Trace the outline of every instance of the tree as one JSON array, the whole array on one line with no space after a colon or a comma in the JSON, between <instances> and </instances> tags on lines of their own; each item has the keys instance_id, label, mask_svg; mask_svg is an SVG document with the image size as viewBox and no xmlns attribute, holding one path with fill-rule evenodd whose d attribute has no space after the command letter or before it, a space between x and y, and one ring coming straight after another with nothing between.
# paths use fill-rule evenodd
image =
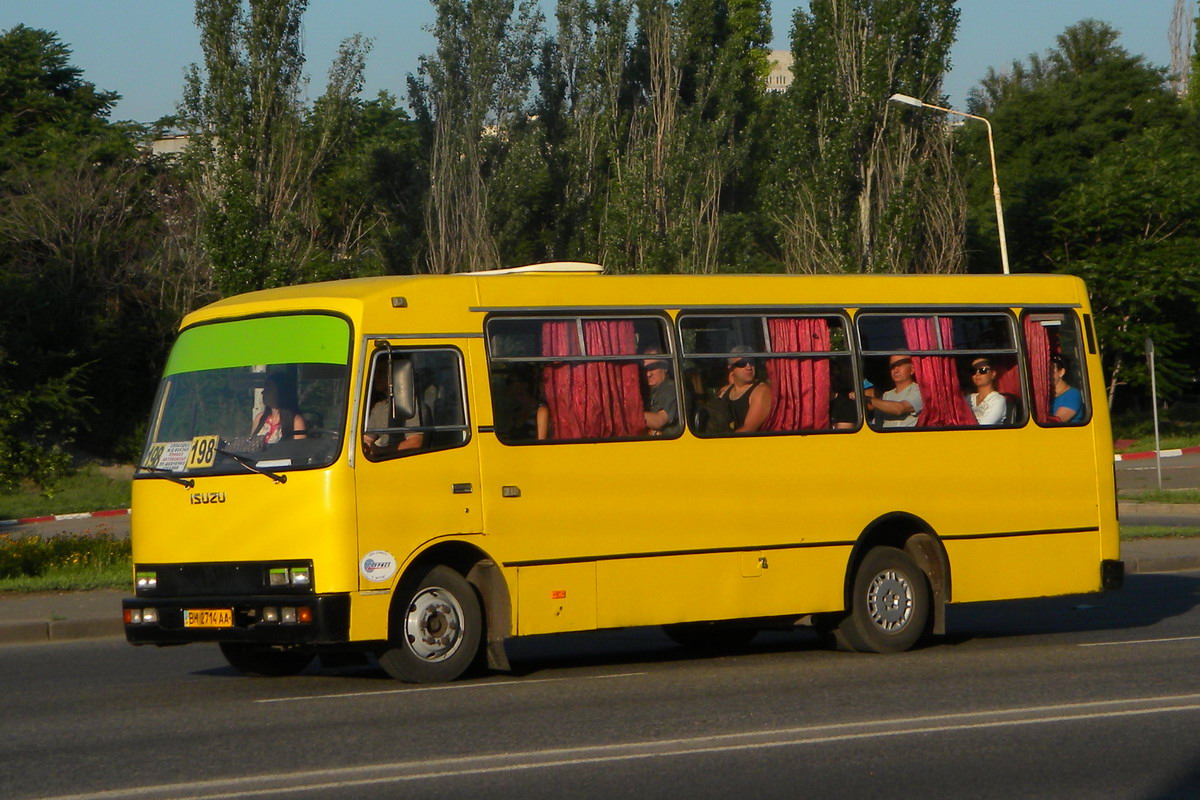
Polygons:
<instances>
[{"instance_id":1,"label":"tree","mask_svg":"<svg viewBox=\"0 0 1200 800\"><path fill-rule=\"evenodd\" d=\"M495 268L501 262L490 220L488 176L501 165L508 151L509 135L524 119L536 41L541 33L542 17L534 0L433 0L437 14L433 30L437 44L437 55L421 57L418 76L409 76L409 95L428 148L430 187L425 209L425 236L427 249L426 270L436 273Z\"/></svg>"},{"instance_id":2,"label":"tree","mask_svg":"<svg viewBox=\"0 0 1200 800\"><path fill-rule=\"evenodd\" d=\"M891 120L886 98L898 92L937 102L959 16L952 0L814 0L808 12L798 9L793 20L792 41L794 79L773 139L776 143L775 211L786 268L802 272L939 272L960 270L961 205L949 159L944 124L935 114L905 114L903 120Z\"/></svg>"},{"instance_id":3,"label":"tree","mask_svg":"<svg viewBox=\"0 0 1200 800\"><path fill-rule=\"evenodd\" d=\"M70 465L69 450L78 432L92 452L108 453L128 443L145 410L129 396L150 393L158 372L147 364L161 350L162 331L170 326L149 267L156 260L160 243L154 178L136 157L133 131L105 120L117 94L98 90L70 62L70 52L53 33L19 26L0 36L0 131L0 217L0 333L0 484L18 475L49 484Z\"/></svg>"},{"instance_id":4,"label":"tree","mask_svg":"<svg viewBox=\"0 0 1200 800\"><path fill-rule=\"evenodd\" d=\"M417 271L422 259L423 243L422 207L428 188L428 172L416 124L389 93L381 92L374 100L355 104L343 153L317 176L315 190L319 229L334 260L353 259L355 275L411 273Z\"/></svg>"},{"instance_id":5,"label":"tree","mask_svg":"<svg viewBox=\"0 0 1200 800\"><path fill-rule=\"evenodd\" d=\"M991 70L970 96L968 109L990 119L996 132L996 154L1005 200L1006 226L1017 234L1009 237L1012 271L1041 272L1049 267L1045 257L1052 245L1052 221L1047 212L1062 194L1085 179L1097 155L1156 124L1174 125L1182 122L1182 106L1164 83L1164 71L1118 46L1119 32L1104 23L1086 19L1070 27L1057 38L1058 46L1040 57L1032 54L1027 63L1015 62L1005 74ZM990 172L981 168L966 171L971 210L968 219L968 244L971 271L999 272ZM978 162L986 159L986 142L977 126L964 126L959 135L961 151Z\"/></svg>"},{"instance_id":6,"label":"tree","mask_svg":"<svg viewBox=\"0 0 1200 800\"><path fill-rule=\"evenodd\" d=\"M1194 255L1200 250L1200 148L1195 127L1156 127L1109 148L1093 159L1085 179L1068 190L1050 207L1055 247L1046 254L1057 270L1081 276L1088 282L1103 350L1111 406L1119 386L1149 389L1149 377L1142 354L1145 337L1153 338L1157 354L1158 384L1161 394L1170 397L1190 385L1196 360L1193 355L1200 340L1190 321L1200 316L1200 267Z\"/></svg>"},{"instance_id":7,"label":"tree","mask_svg":"<svg viewBox=\"0 0 1200 800\"><path fill-rule=\"evenodd\" d=\"M329 83L311 122L316 135L306 140L302 94L305 85L300 23L308 0L197 0L195 16L204 55L204 69L194 64L187 77L181 115L193 143L189 157L202 216L202 235L221 292L230 293L347 274L352 270L338 270L319 229L312 188L317 175L340 152L352 114L353 97L361 87L367 44L360 36L345 41L330 72Z\"/></svg>"},{"instance_id":8,"label":"tree","mask_svg":"<svg viewBox=\"0 0 1200 800\"><path fill-rule=\"evenodd\" d=\"M615 165L604 248L610 263L630 271L713 272L737 250L721 240L729 219L754 209L752 154L757 154L764 134L760 119L764 80L768 70L766 46L770 30L767 4L759 0L641 0L637 6L637 36L630 58L630 119L628 136Z\"/></svg>"}]
</instances>

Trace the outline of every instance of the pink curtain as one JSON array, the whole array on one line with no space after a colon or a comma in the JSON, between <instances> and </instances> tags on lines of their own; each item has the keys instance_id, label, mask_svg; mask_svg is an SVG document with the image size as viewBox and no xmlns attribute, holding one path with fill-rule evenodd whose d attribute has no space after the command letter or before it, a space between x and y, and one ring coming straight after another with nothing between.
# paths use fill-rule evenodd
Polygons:
<instances>
[{"instance_id":1,"label":"pink curtain","mask_svg":"<svg viewBox=\"0 0 1200 800\"><path fill-rule=\"evenodd\" d=\"M579 362L550 365L543 369L543 387L551 423L551 439L592 439L636 436L646 432L640 384L639 361L632 360L627 362ZM636 338L632 321L585 320L582 324L587 355L636 355ZM567 321L542 323L542 356L580 356L575 323Z\"/></svg>"},{"instance_id":2,"label":"pink curtain","mask_svg":"<svg viewBox=\"0 0 1200 800\"><path fill-rule=\"evenodd\" d=\"M1021 397L1021 385L1019 372L1010 362L1008 358L1004 358L1002 363L997 364L997 359L992 358L992 363L997 373L995 387L1003 394Z\"/></svg>"},{"instance_id":3,"label":"pink curtain","mask_svg":"<svg viewBox=\"0 0 1200 800\"><path fill-rule=\"evenodd\" d=\"M787 357L766 359L766 371L773 393L773 404L771 414L762 429L769 431L791 431L829 428L830 382L829 358L807 358ZM768 331L772 350L778 352L827 352L830 344L828 320L823 319L770 318L768 322Z\"/></svg>"},{"instance_id":4,"label":"pink curtain","mask_svg":"<svg viewBox=\"0 0 1200 800\"><path fill-rule=\"evenodd\" d=\"M913 353L913 362L916 381L920 389L924 407L916 422L919 427L940 427L973 425L978 424L968 402L961 392L953 358L948 356L916 355L921 350L939 349L933 318L903 318L903 326L908 346ZM953 348L952 333L952 319L941 317L942 349Z\"/></svg>"},{"instance_id":5,"label":"pink curtain","mask_svg":"<svg viewBox=\"0 0 1200 800\"><path fill-rule=\"evenodd\" d=\"M1051 345L1047 331L1038 321L1026 316L1022 322L1031 374L1035 419L1045 422L1051 419L1051 402L1053 393L1050 360L1052 354Z\"/></svg>"}]
</instances>

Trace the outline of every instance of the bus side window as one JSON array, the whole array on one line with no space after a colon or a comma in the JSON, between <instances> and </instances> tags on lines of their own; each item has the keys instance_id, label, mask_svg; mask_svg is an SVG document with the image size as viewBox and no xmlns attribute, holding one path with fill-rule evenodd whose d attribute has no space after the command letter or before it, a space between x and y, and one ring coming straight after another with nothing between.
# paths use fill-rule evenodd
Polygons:
<instances>
[{"instance_id":1,"label":"bus side window","mask_svg":"<svg viewBox=\"0 0 1200 800\"><path fill-rule=\"evenodd\" d=\"M678 390L673 380L674 366L665 319L653 315L603 318L580 317L496 318L488 321L487 333L493 414L497 439L506 444L549 442L625 440L652 436L657 440L678 436L678 417L652 430L646 413L659 404L666 410L677 406Z\"/></svg>"},{"instance_id":2,"label":"bus side window","mask_svg":"<svg viewBox=\"0 0 1200 800\"><path fill-rule=\"evenodd\" d=\"M363 411L362 448L369 460L381 460L459 446L467 441L467 429L462 382L461 358L457 351L450 349L417 350L385 348L376 353L371 365L369 390Z\"/></svg>"},{"instance_id":3,"label":"bus side window","mask_svg":"<svg viewBox=\"0 0 1200 800\"><path fill-rule=\"evenodd\" d=\"M1060 312L1028 312L1022 316L1022 329L1028 360L1029 376L1033 394L1032 414L1039 425L1052 426L1085 424L1090 418L1090 407L1087 386L1086 363L1077 319L1074 312L1065 310Z\"/></svg>"}]
</instances>

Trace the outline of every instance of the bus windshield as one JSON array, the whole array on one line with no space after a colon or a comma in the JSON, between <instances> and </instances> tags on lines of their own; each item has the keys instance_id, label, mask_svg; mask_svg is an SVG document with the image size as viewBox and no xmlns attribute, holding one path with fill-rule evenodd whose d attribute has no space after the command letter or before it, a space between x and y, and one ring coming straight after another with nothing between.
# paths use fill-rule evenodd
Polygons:
<instances>
[{"instance_id":1,"label":"bus windshield","mask_svg":"<svg viewBox=\"0 0 1200 800\"><path fill-rule=\"evenodd\" d=\"M168 360L140 466L139 478L168 474L219 474L327 466L337 459L343 437L349 372L350 325L342 318L317 313L244 319L195 326L182 332Z\"/></svg>"}]
</instances>

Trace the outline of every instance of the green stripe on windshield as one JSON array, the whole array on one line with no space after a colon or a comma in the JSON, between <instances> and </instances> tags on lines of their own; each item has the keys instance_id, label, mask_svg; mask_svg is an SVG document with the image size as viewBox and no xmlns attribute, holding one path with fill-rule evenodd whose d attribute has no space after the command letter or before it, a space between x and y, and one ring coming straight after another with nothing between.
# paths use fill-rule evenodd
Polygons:
<instances>
[{"instance_id":1,"label":"green stripe on windshield","mask_svg":"<svg viewBox=\"0 0 1200 800\"><path fill-rule=\"evenodd\" d=\"M183 331L172 350L165 371L165 375L216 369L276 364L347 364L349 345L349 325L344 319L320 314L265 317L200 325Z\"/></svg>"}]
</instances>

